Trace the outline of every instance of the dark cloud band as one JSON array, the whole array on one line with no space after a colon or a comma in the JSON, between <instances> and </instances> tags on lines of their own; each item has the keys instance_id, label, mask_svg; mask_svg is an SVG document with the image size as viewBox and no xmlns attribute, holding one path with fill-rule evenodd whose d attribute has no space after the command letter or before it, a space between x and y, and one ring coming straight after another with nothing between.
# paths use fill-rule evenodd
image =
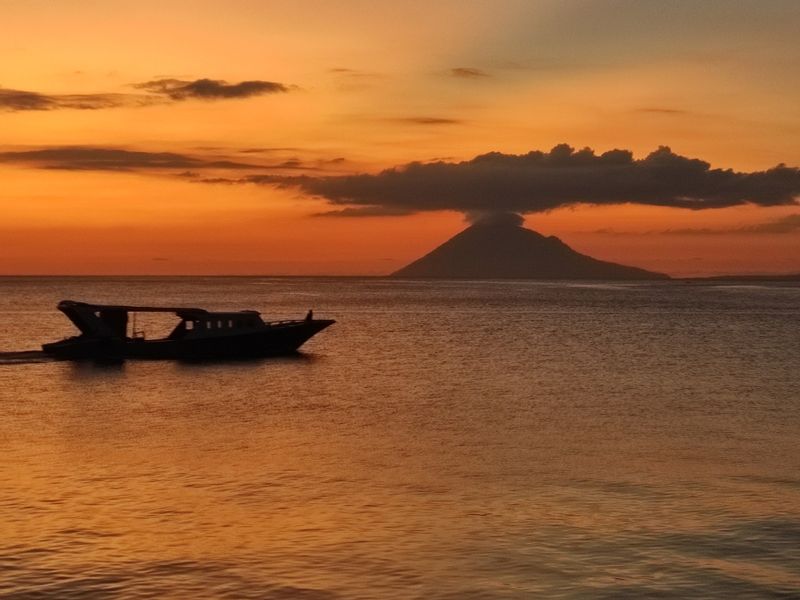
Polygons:
<instances>
[{"instance_id":1,"label":"dark cloud band","mask_svg":"<svg viewBox=\"0 0 800 600\"><path fill-rule=\"evenodd\" d=\"M289 88L283 84L275 82L255 80L231 84L221 80L214 80L205 78L192 81L187 81L175 79L160 79L133 85L137 88L150 93L162 95L177 101L189 99L214 100L244 98L275 93L288 92Z\"/></svg>"},{"instance_id":2,"label":"dark cloud band","mask_svg":"<svg viewBox=\"0 0 800 600\"><path fill-rule=\"evenodd\" d=\"M567 145L558 145L549 152L532 151L522 156L492 152L464 162L411 163L374 174L314 177L255 177L244 180L248 182L296 187L308 194L326 199L333 204L353 207L366 206L400 214L425 211L452 210L468 213L484 211L493 212L534 213L577 204L608 205L630 203L691 209L696 210L727 207L749 203L764 206L793 205L800 194L800 170L782 165L764 171L746 172L715 168L703 160L680 156L664 146L638 161L628 150L613 150L598 155L588 148L577 151Z\"/></svg>"},{"instance_id":3,"label":"dark cloud band","mask_svg":"<svg viewBox=\"0 0 800 600\"><path fill-rule=\"evenodd\" d=\"M164 171L181 170L177 175L185 179L205 183L247 183L252 178L259 181L274 176L266 173L314 172L319 173L328 172L348 162L343 157L306 159L295 156L281 158L273 153L283 149L258 149L270 150L271 160L266 161L256 153L216 147L194 147L195 152L162 152L110 146L47 146L0 149L0 164L12 164L28 168L82 171L134 171L159 174ZM200 174L201 170L229 171L226 177L205 177ZM245 177L241 175L248 171L255 174ZM296 147L289 150L301 150ZM239 177L231 176L235 172Z\"/></svg>"},{"instance_id":4,"label":"dark cloud band","mask_svg":"<svg viewBox=\"0 0 800 600\"><path fill-rule=\"evenodd\" d=\"M47 111L63 109L92 110L126 107L149 106L159 104L165 104L192 99L210 101L215 100L238 99L291 91L288 86L275 82L256 80L233 83L228 83L222 80L200 79L189 81L174 79L159 79L131 85L135 88L141 90L145 93L47 94L31 91L0 88L0 111L12 112L21 111Z\"/></svg>"},{"instance_id":5,"label":"dark cloud band","mask_svg":"<svg viewBox=\"0 0 800 600\"><path fill-rule=\"evenodd\" d=\"M80 146L61 146L29 150L0 152L0 163L10 163L28 165L36 168L70 170L123 171L172 169L253 169L256 165L226 160L200 158L178 153L137 151L119 148Z\"/></svg>"},{"instance_id":6,"label":"dark cloud band","mask_svg":"<svg viewBox=\"0 0 800 600\"><path fill-rule=\"evenodd\" d=\"M0 88L0 111L46 111L64 109L87 110L95 110L121 107L126 106L142 106L154 103L154 99L148 96L139 94L70 94L50 95L27 91Z\"/></svg>"}]
</instances>

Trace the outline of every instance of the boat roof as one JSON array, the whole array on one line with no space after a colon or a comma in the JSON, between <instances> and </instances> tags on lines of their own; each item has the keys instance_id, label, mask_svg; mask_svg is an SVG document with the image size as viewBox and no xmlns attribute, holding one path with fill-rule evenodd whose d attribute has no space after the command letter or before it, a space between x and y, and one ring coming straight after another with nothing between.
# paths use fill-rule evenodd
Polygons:
<instances>
[{"instance_id":1,"label":"boat roof","mask_svg":"<svg viewBox=\"0 0 800 600\"><path fill-rule=\"evenodd\" d=\"M68 300L64 300L58 303L58 309L64 312L77 309L95 312L140 312L173 313L184 319L200 319L212 317L217 317L251 315L260 315L258 311L250 310L213 312L205 309L188 307L162 307L127 305L94 304L83 302Z\"/></svg>"}]
</instances>

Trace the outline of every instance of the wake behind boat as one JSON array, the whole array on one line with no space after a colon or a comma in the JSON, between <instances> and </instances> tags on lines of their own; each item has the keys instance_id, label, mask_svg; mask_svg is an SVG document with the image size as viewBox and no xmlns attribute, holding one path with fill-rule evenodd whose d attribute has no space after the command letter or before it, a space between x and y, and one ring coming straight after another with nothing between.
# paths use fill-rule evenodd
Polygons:
<instances>
[{"instance_id":1,"label":"wake behind boat","mask_svg":"<svg viewBox=\"0 0 800 600\"><path fill-rule=\"evenodd\" d=\"M310 310L305 319L265 322L257 311L247 310L235 312L212 312L198 308L101 305L65 300L58 304L58 308L82 331L80 335L51 343L43 344L42 349L46 354L63 359L121 360L130 358L141 359L182 359L193 360L204 359L264 357L291 354L318 332L333 324L334 320L314 319ZM128 335L129 317L131 313L174 313L180 320L168 336L160 339L146 339L133 328Z\"/></svg>"}]
</instances>

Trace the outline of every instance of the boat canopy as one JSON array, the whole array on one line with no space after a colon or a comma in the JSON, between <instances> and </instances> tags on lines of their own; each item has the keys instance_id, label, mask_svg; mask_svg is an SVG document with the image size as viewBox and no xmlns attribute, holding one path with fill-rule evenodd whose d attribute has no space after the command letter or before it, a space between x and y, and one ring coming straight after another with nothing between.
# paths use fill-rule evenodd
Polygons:
<instances>
[{"instance_id":1,"label":"boat canopy","mask_svg":"<svg viewBox=\"0 0 800 600\"><path fill-rule=\"evenodd\" d=\"M183 321L205 321L213 319L228 319L245 316L256 317L261 313L251 310L227 312L211 312L204 309L185 307L158 307L146 306L93 304L68 300L63 300L58 305L58 309L65 314L82 333L86 335L105 337L127 337L128 314L139 312L162 313L173 313Z\"/></svg>"}]
</instances>

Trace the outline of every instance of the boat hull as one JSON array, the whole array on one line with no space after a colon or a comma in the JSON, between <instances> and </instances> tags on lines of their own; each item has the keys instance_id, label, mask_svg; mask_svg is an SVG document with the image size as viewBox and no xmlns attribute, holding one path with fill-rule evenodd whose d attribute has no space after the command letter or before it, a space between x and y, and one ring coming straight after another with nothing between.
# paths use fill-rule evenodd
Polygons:
<instances>
[{"instance_id":1,"label":"boat hull","mask_svg":"<svg viewBox=\"0 0 800 600\"><path fill-rule=\"evenodd\" d=\"M44 352L56 358L71 360L91 359L112 361L130 359L159 360L200 360L238 358L253 358L286 355L294 353L312 336L334 323L334 320L306 320L267 326L255 331L240 332L197 338L162 339L152 340L121 338L96 338L85 336L70 338L41 346Z\"/></svg>"}]
</instances>

